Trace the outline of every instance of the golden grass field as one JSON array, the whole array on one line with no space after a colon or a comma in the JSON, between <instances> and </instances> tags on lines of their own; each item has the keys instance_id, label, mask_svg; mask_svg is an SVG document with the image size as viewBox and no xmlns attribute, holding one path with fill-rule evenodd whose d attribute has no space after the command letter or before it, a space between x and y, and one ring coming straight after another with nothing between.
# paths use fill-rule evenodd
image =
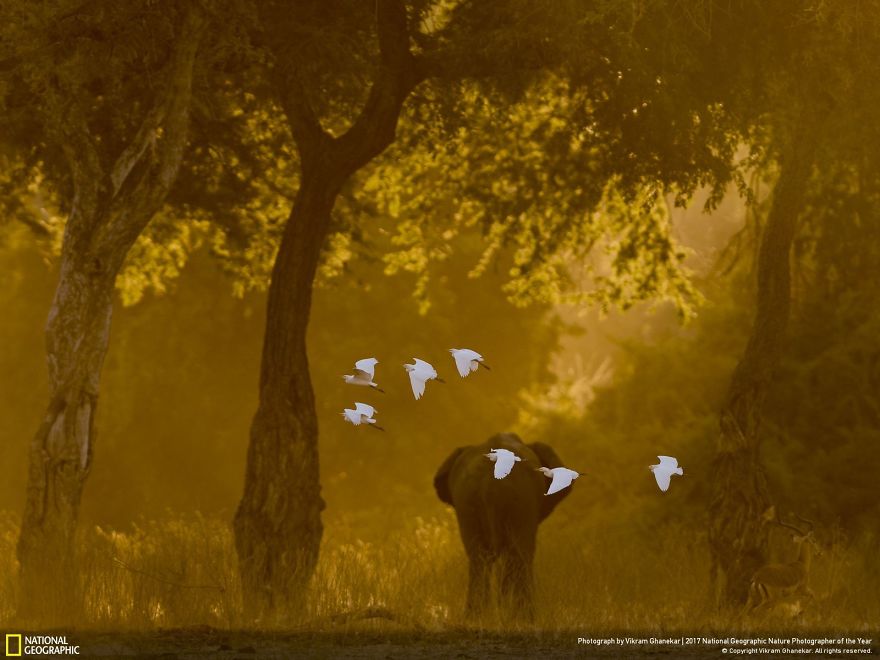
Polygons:
<instances>
[{"instance_id":1,"label":"golden grass field","mask_svg":"<svg viewBox=\"0 0 880 660\"><path fill-rule=\"evenodd\" d=\"M364 629L370 619L382 630L425 634L472 630L520 633L614 635L622 632L690 635L760 631L808 634L833 631L855 635L877 629L880 616L880 570L876 561L878 538L835 539L814 562L810 582L817 599L797 618L743 619L717 613L709 597L708 556L703 533L670 526L639 544L636 530L608 529L587 538L582 530L558 526L540 531L535 569L537 617L533 625L512 624L496 611L480 621L464 619L463 610L468 568L451 510L448 515L430 519L415 518L378 541L363 541L343 519L327 524L319 567L313 581L307 613L301 620L271 625L249 623L242 618L233 539L228 521L194 514L141 523L124 532L93 527L82 530L80 540L81 579L84 619L75 623L76 630L141 631L198 626L227 631L270 627L296 631L329 632ZM14 624L15 603L17 523L8 512L0 517L0 620L8 627Z\"/></svg>"}]
</instances>

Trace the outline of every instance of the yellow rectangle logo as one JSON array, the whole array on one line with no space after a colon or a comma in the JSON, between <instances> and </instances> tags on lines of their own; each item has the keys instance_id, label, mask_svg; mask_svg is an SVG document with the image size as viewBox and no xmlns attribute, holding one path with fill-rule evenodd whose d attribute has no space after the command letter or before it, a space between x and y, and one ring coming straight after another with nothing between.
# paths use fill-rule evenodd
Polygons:
<instances>
[{"instance_id":1,"label":"yellow rectangle logo","mask_svg":"<svg viewBox=\"0 0 880 660\"><path fill-rule=\"evenodd\" d=\"M22 634L6 634L5 639L5 653L7 657L17 657L22 655ZM18 642L14 644L10 644L11 641Z\"/></svg>"}]
</instances>

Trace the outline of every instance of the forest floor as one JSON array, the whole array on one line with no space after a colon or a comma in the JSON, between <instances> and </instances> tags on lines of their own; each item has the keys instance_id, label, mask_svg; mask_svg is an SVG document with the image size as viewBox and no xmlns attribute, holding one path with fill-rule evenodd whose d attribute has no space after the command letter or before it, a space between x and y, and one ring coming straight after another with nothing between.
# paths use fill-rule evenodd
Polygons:
<instances>
[{"instance_id":1,"label":"forest floor","mask_svg":"<svg viewBox=\"0 0 880 660\"><path fill-rule=\"evenodd\" d=\"M483 658L718 658L743 655L789 655L839 657L843 653L829 653L839 639L872 638L840 648L850 654L880 656L880 579L873 536L856 543L834 545L812 568L811 584L818 597L808 602L796 620L768 614L747 619L720 613L708 597L709 558L704 538L684 528L667 525L645 545L638 536L601 535L583 543L578 527L562 527L536 563L535 623L519 624L495 606L477 620L461 611L467 588L467 567L453 519L418 520L413 530L390 535L383 541L364 541L353 534L327 543L311 587L305 612L273 627L244 620L234 544L228 521L198 516L146 522L125 533L94 528L84 535L80 558L84 613L66 628L32 628L15 618L18 568L14 550L19 532L13 518L0 516L0 634L64 635L83 658L213 658L226 659L287 658L472 659ZM834 644L784 643L785 639L831 638ZM777 638L754 645L743 638Z\"/></svg>"},{"instance_id":2,"label":"forest floor","mask_svg":"<svg viewBox=\"0 0 880 660\"><path fill-rule=\"evenodd\" d=\"M579 642L579 637L593 637L585 631L559 632L503 632L469 629L439 632L400 629L379 620L337 630L288 632L282 631L224 630L203 626L142 632L109 632L85 631L68 634L68 643L80 645L80 657L128 657L151 658L212 658L246 660L261 658L307 658L324 659L371 658L394 659L571 658L599 657L610 658L719 658L753 653L770 654L772 646L756 646L739 643L723 644L666 644L627 642L614 636L595 636L607 641L604 645ZM775 647L773 653L797 653L802 657L816 657L804 645L795 643ZM867 646L849 645L849 658L856 648L859 654L877 656L880 648L875 637ZM833 645L822 648L821 657L839 657L845 653L833 653ZM650 639L652 635L637 635ZM667 640L667 635L655 634Z\"/></svg>"},{"instance_id":3,"label":"forest floor","mask_svg":"<svg viewBox=\"0 0 880 660\"><path fill-rule=\"evenodd\" d=\"M300 632L296 633L178 629L143 633L88 633L69 637L72 643L80 644L80 657L111 657L170 658L213 658L247 660L258 658L290 658L341 659L354 658L409 659L558 658L608 657L671 658L722 657L718 647L592 646L578 644L577 634L508 634L473 631L435 633L362 631L341 633L327 632Z\"/></svg>"}]
</instances>

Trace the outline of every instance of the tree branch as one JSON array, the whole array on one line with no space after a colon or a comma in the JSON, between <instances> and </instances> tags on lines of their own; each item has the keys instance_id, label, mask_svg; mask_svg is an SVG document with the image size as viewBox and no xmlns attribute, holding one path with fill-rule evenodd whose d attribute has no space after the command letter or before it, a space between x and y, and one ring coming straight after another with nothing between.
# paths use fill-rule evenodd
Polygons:
<instances>
[{"instance_id":1,"label":"tree branch","mask_svg":"<svg viewBox=\"0 0 880 660\"><path fill-rule=\"evenodd\" d=\"M198 48L207 23L207 18L196 1L190 1L188 5L169 65L167 82L161 96L145 117L134 139L116 160L111 176L113 193L112 205L107 224L101 228L101 235L96 238L96 244L124 257L127 249L119 252L114 249L116 245L130 246L165 200L175 179L186 148L191 100L193 75ZM152 161L146 157L148 153L153 156ZM136 169L139 175L133 176Z\"/></svg>"},{"instance_id":2,"label":"tree branch","mask_svg":"<svg viewBox=\"0 0 880 660\"><path fill-rule=\"evenodd\" d=\"M286 116L303 163L310 162L317 156L322 146L332 141L332 136L322 127L319 119L314 111L299 77L295 71L290 71L279 75L278 83L282 91L279 95L279 99Z\"/></svg>"},{"instance_id":3,"label":"tree branch","mask_svg":"<svg viewBox=\"0 0 880 660\"><path fill-rule=\"evenodd\" d=\"M377 0L377 27L380 52L380 64L376 79L371 87L366 103L351 128L334 142L344 162L347 175L363 166L393 142L401 108L406 98L415 86L424 79L420 61L410 53L410 37L408 28L406 8L401 0Z\"/></svg>"},{"instance_id":4,"label":"tree branch","mask_svg":"<svg viewBox=\"0 0 880 660\"><path fill-rule=\"evenodd\" d=\"M155 144L159 127L165 117L167 102L167 97L163 97L162 101L156 104L144 119L137 133L132 141L122 152L113 165L110 177L112 185L112 191L113 197L117 194L131 171L143 157L149 146Z\"/></svg>"},{"instance_id":5,"label":"tree branch","mask_svg":"<svg viewBox=\"0 0 880 660\"><path fill-rule=\"evenodd\" d=\"M97 209L104 173L98 148L90 129L85 115L74 94L66 94L56 77L51 76L49 81L44 113L49 134L54 134L70 169L74 191L70 212L71 216L76 215L82 209ZM94 218L88 219L89 215L95 215L87 212L84 217L88 224L80 234L85 235L91 231ZM71 249L75 248L74 244L78 243L79 237L69 233L72 240Z\"/></svg>"},{"instance_id":6,"label":"tree branch","mask_svg":"<svg viewBox=\"0 0 880 660\"><path fill-rule=\"evenodd\" d=\"M159 144L156 170L160 173L169 169L176 169L176 161L179 161L178 144L186 139L188 115L195 57L205 24L205 17L195 3L189 3L179 37L169 67L168 80L164 92L144 118L133 140L116 160L112 169L111 180L115 196L133 169L143 158L148 149ZM167 179L159 182L167 188L171 184ZM161 129L162 139L158 140Z\"/></svg>"},{"instance_id":7,"label":"tree branch","mask_svg":"<svg viewBox=\"0 0 880 660\"><path fill-rule=\"evenodd\" d=\"M172 65L163 135L158 144L158 163L159 183L165 195L173 182L182 159L187 139L195 61L201 39L207 24L207 18L197 2L193 1L189 4Z\"/></svg>"}]
</instances>

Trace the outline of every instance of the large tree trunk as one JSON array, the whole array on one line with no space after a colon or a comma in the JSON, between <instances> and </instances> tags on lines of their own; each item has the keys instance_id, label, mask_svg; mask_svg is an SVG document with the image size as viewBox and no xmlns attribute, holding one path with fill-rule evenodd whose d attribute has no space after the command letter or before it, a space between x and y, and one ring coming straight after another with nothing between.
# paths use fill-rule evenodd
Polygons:
<instances>
[{"instance_id":1,"label":"large tree trunk","mask_svg":"<svg viewBox=\"0 0 880 660\"><path fill-rule=\"evenodd\" d=\"M246 612L259 620L278 612L294 614L300 610L308 583L316 565L323 528L320 513L325 506L320 494L316 412L306 350L306 339L314 276L330 222L330 214L336 194L326 176L304 176L286 226L273 271L268 298L267 320L262 357L259 406L251 426L244 494L233 522Z\"/></svg>"},{"instance_id":2,"label":"large tree trunk","mask_svg":"<svg viewBox=\"0 0 880 660\"><path fill-rule=\"evenodd\" d=\"M90 471L94 439L94 426L101 368L108 347L114 278L102 273L90 273L71 257L62 266L61 275L49 316L46 335L50 391L50 401L42 424L30 444L28 484L18 552L20 562L21 596L20 614L30 620L64 621L77 611L78 598L73 561L73 541L83 486Z\"/></svg>"},{"instance_id":3,"label":"large tree trunk","mask_svg":"<svg viewBox=\"0 0 880 660\"><path fill-rule=\"evenodd\" d=\"M193 65L205 22L201 11L193 3L183 13L182 26L167 73L166 85L132 140L115 158L111 169L103 168L99 142L91 134L85 112L74 102L63 102L65 89L58 87L55 107L61 112L45 119L69 162L75 191L65 231L59 280L47 322L46 341L50 399L42 424L30 443L26 500L17 550L20 567L19 615L27 621L58 625L68 623L79 613L80 603L75 565L75 538L82 491L90 470L95 440L94 426L102 366L108 346L115 280L132 245L163 203L179 169L186 143Z\"/></svg>"},{"instance_id":4,"label":"large tree trunk","mask_svg":"<svg viewBox=\"0 0 880 660\"><path fill-rule=\"evenodd\" d=\"M410 53L406 11L401 0L378 0L377 21L381 61L368 97L352 128L337 138L324 131L293 66L283 64L287 34L273 34L272 16L264 18L267 35L279 61L275 68L279 97L300 156L301 170L300 187L280 245L270 284L261 373L259 406L251 427L243 496L235 515L234 529L247 617L265 621L299 616L306 602L306 590L317 563L323 529L320 513L325 505L320 495L317 418L307 359L306 337L314 276L329 227L331 210L340 189L347 179L392 144L403 102L420 79L416 60Z\"/></svg>"},{"instance_id":5,"label":"large tree trunk","mask_svg":"<svg viewBox=\"0 0 880 660\"><path fill-rule=\"evenodd\" d=\"M720 433L712 470L713 497L710 507L709 541L712 558L713 584L720 573L723 578L720 596L723 605L745 604L751 577L766 560L768 533L762 515L771 504L760 459L760 425L765 396L783 351L791 301L790 282L790 252L814 157L814 137L802 130L782 161L758 255L756 313L751 334L744 353L733 374L726 401L720 417Z\"/></svg>"}]
</instances>

